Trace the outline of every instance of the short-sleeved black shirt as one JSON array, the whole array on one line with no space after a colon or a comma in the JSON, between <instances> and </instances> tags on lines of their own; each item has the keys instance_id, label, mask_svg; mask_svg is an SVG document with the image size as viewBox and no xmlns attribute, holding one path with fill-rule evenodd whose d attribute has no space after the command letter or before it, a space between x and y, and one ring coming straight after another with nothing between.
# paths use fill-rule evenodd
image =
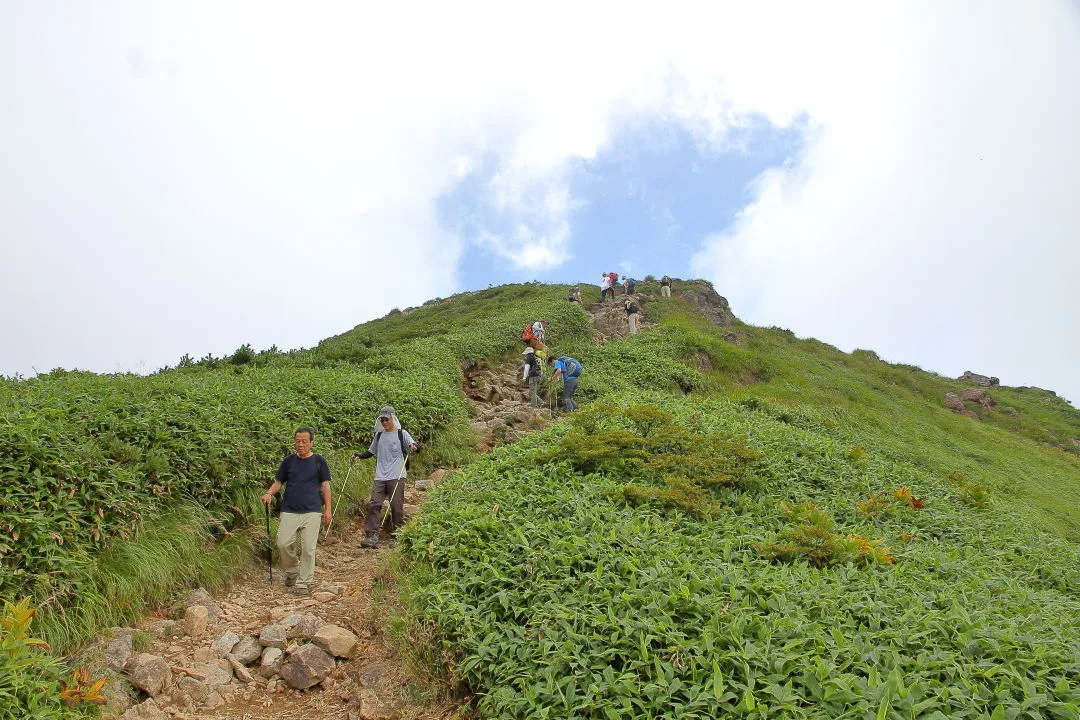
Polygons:
<instances>
[{"instance_id":1,"label":"short-sleeved black shirt","mask_svg":"<svg viewBox=\"0 0 1080 720\"><path fill-rule=\"evenodd\" d=\"M281 512L300 513L321 512L323 508L321 489L321 482L330 482L331 478L327 462L323 456L314 453L306 459L301 459L294 453L283 459L277 472L276 480L284 485L284 494L281 506Z\"/></svg>"}]
</instances>

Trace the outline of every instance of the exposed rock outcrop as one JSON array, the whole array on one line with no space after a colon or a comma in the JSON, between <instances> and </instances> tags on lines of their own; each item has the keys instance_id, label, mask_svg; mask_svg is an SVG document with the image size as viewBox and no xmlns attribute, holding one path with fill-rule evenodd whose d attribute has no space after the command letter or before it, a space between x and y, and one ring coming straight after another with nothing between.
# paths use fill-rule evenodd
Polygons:
<instances>
[{"instance_id":1,"label":"exposed rock outcrop","mask_svg":"<svg viewBox=\"0 0 1080 720\"><path fill-rule=\"evenodd\" d=\"M999 379L996 377L987 376L974 373L967 369L957 380L969 382L984 387L999 387Z\"/></svg>"}]
</instances>

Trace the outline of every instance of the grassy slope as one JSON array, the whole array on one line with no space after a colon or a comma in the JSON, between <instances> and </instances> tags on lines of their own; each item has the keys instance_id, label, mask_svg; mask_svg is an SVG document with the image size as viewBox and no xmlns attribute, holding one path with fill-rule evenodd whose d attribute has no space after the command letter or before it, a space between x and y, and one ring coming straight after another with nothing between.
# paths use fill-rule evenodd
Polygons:
<instances>
[{"instance_id":1,"label":"grassy slope","mask_svg":"<svg viewBox=\"0 0 1080 720\"><path fill-rule=\"evenodd\" d=\"M438 493L409 535L415 613L456 658L449 676L480 691L482 712L501 716L617 717L742 715L863 716L979 715L999 707L1006 717L1034 705L1066 718L1075 713L1080 608L1076 546L1043 533L1076 538L1080 465L1076 456L1039 443L1080 436L1078 412L1042 393L1001 388L992 393L1018 413L977 421L947 412L941 397L960 384L913 368L882 363L866 353L845 354L814 340L797 340L789 331L743 328L752 336L736 347L676 301L651 303L647 311L661 328L598 348L579 336L555 347L585 361L580 396L627 403L645 400L674 411L688 424L745 436L767 456L755 470L753 490L717 494L731 514L707 522L613 503L603 491L617 488L620 477L577 475L559 462L530 468L530 444L495 454ZM839 529L893 545L897 566L824 570L765 562L753 545L775 539L784 527L778 503L813 499L835 515ZM930 509L867 520L854 507L872 492L889 494L903 484L929 499ZM974 509L947 476L955 471L995 488L993 509ZM708 354L715 369L703 374L683 362L700 358L699 350ZM556 428L529 443L548 449L563 430ZM995 664L1008 670L995 679L984 671Z\"/></svg>"}]
</instances>

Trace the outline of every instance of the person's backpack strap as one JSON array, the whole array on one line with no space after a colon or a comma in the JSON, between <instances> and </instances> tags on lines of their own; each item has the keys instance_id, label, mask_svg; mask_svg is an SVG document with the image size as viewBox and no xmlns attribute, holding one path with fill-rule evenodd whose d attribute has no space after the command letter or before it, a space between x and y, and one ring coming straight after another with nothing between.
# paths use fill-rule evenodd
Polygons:
<instances>
[{"instance_id":1,"label":"person's backpack strap","mask_svg":"<svg viewBox=\"0 0 1080 720\"><path fill-rule=\"evenodd\" d=\"M397 432L402 454L403 458L405 458L405 468L408 469L412 461L411 455L407 455L406 445L404 441L404 436L403 429L399 428Z\"/></svg>"}]
</instances>

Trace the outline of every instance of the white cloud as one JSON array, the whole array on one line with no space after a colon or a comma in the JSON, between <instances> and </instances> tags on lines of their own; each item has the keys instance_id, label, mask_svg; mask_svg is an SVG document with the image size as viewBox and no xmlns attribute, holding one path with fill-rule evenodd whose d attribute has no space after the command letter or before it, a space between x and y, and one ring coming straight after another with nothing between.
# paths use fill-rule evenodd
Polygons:
<instances>
[{"instance_id":1,"label":"white cloud","mask_svg":"<svg viewBox=\"0 0 1080 720\"><path fill-rule=\"evenodd\" d=\"M576 162L597 156L621 126L646 116L689 128L712 149L739 149L742 127L758 118L806 130L804 150L789 165L761 176L737 226L704 242L697 266L749 321L786 325L837 344L874 347L890 358L952 373L967 367L1080 395L1065 366L1077 353L1060 326L1071 325L1076 252L1078 32L1076 10L1066 3L857 3L832 5L772 3L671 5L660 15L617 4L442 6L327 4L311 6L94 3L55 11L43 2L0 9L0 229L6 260L0 267L0 297L10 309L8 343L0 344L0 373L76 365L102 370L173 363L182 353L224 352L247 340L257 347L307 345L389 309L452 292L464 241L440 223L439 200L482 171L477 242L511 260L516 269L545 270L570 261L574 198L568 180Z\"/></svg>"},{"instance_id":2,"label":"white cloud","mask_svg":"<svg viewBox=\"0 0 1080 720\"><path fill-rule=\"evenodd\" d=\"M756 198L730 230L707 239L694 264L697 272L712 279L744 318L756 323L782 325L846 348L869 347L896 362L911 362L952 376L969 369L999 376L1007 384L1037 384L1057 390L1076 402L1080 397L1073 361L1080 347L1070 330L1080 298L1075 280L1080 258L1077 244L1080 143L1080 31L1075 10L1061 4L1001 5L973 14L959 5L943 4L930 16L899 15L855 57L865 78L847 94L835 93L823 72L804 106L814 125L803 152L785 168L766 172L756 183ZM846 51L843 30L829 42Z\"/></svg>"}]
</instances>

